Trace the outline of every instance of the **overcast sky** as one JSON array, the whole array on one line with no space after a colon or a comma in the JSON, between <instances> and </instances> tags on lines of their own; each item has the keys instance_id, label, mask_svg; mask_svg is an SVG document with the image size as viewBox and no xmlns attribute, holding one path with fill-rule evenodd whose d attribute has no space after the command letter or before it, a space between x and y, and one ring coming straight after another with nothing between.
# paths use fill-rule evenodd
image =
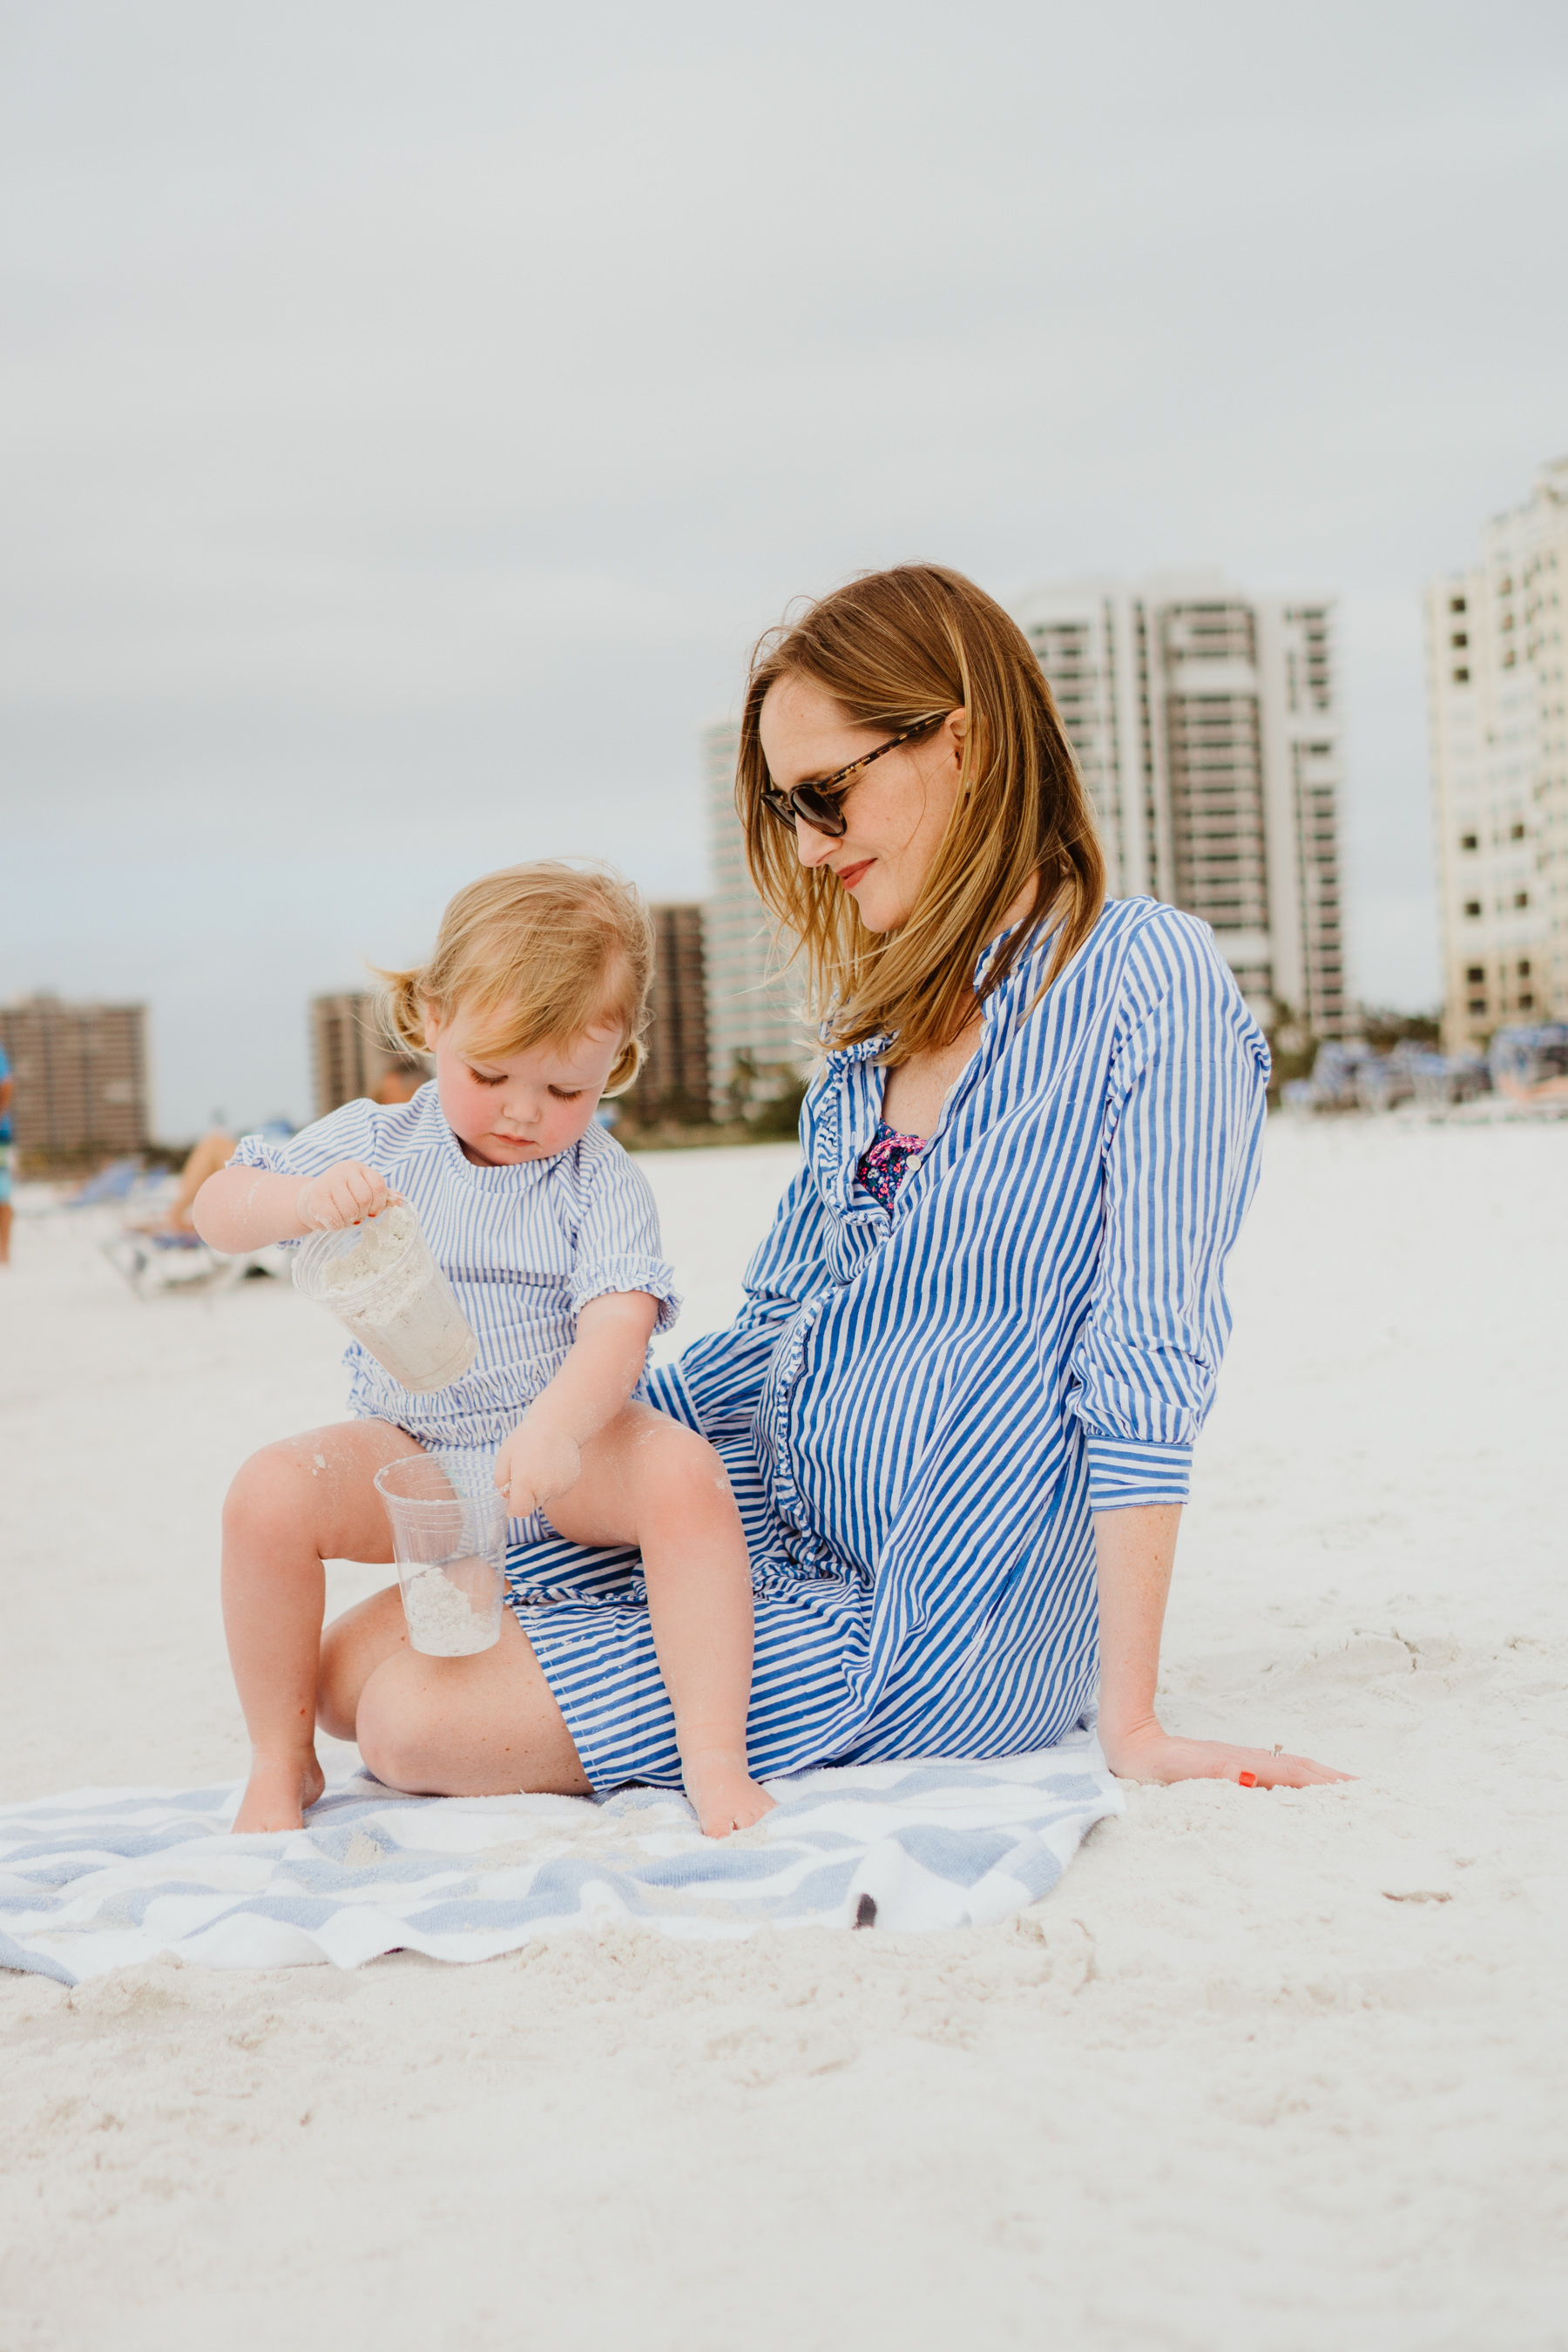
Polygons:
<instances>
[{"instance_id":1,"label":"overcast sky","mask_svg":"<svg viewBox=\"0 0 1568 2352\"><path fill-rule=\"evenodd\" d=\"M1367 1000L1419 1005L1436 993L1418 593L1426 576L1471 559L1483 517L1528 495L1536 467L1568 446L1568 10L1531 0L1280 5L876 5L531 6L526 0L279 0L244 10L206 0L0 5L0 222L4 607L0 618L0 997L40 988L152 1001L160 1131L309 1110L305 999L426 948L449 890L488 866L538 854L606 854L657 896L705 890L695 730L732 703L749 641L795 596L910 556L957 564L1005 598L1044 578L1205 563L1250 586L1337 593L1347 695L1353 983Z\"/></svg>"}]
</instances>

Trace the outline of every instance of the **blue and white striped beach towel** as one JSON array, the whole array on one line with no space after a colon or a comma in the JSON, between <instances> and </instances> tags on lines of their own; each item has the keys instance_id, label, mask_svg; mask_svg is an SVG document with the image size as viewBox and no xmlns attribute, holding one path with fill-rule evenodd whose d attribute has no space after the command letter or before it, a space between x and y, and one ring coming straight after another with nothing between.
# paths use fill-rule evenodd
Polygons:
<instances>
[{"instance_id":1,"label":"blue and white striped beach towel","mask_svg":"<svg viewBox=\"0 0 1568 2352\"><path fill-rule=\"evenodd\" d=\"M944 1929L1002 1919L1050 1892L1092 1824L1124 1809L1091 1729L1080 1729L1049 1750L993 1762L931 1760L816 1770L770 1785L779 1807L752 1829L719 1843L703 1839L684 1800L667 1790L628 1788L605 1801L539 1796L440 1800L396 1795L362 1773L331 1786L300 1831L237 1840L227 1835L240 1785L188 1790L89 1789L0 1810L0 1966L44 1973L69 1985L168 1952L195 1965L255 1969L326 1962L347 1969L399 1948L447 1960L481 1960L546 1935L626 1923L678 1938L742 1938L766 1926Z\"/></svg>"}]
</instances>

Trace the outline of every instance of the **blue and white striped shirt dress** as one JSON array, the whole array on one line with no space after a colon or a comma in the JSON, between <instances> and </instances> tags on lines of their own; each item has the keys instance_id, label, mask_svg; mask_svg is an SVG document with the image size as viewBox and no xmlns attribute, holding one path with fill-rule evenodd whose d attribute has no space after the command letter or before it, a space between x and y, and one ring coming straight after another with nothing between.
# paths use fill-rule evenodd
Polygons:
<instances>
[{"instance_id":1,"label":"blue and white striped shirt dress","mask_svg":"<svg viewBox=\"0 0 1568 2352\"><path fill-rule=\"evenodd\" d=\"M1038 1002L1049 942L1038 942L984 1004L982 1041L888 1211L856 1178L879 1115L884 1076L874 1041L832 1054L802 1109L804 1160L746 1274L747 1304L734 1324L651 1376L652 1401L711 1440L725 1461L746 1525L757 1605L749 1750L763 1777L828 1762L1016 1753L1047 1746L1079 1720L1099 1680L1091 1512L1186 1497L1191 1451L1210 1404L1229 1324L1223 1270L1258 1174L1268 1051L1206 927L1165 905L1111 901L1070 967ZM544 1539L509 1556L514 1601L595 1788L680 1781L672 1717L655 1658L637 1556Z\"/></svg>"}]
</instances>

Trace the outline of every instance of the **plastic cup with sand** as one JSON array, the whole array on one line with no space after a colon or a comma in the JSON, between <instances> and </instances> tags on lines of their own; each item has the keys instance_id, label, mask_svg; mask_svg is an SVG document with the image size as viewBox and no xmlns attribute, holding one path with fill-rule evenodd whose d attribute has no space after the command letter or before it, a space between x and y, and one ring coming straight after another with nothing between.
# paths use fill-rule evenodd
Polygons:
<instances>
[{"instance_id":1,"label":"plastic cup with sand","mask_svg":"<svg viewBox=\"0 0 1568 2352\"><path fill-rule=\"evenodd\" d=\"M293 1276L297 1289L326 1307L402 1386L418 1393L447 1387L470 1367L478 1351L478 1341L443 1272L435 1263L412 1208L401 1202L359 1225L314 1234L297 1251Z\"/></svg>"},{"instance_id":2,"label":"plastic cup with sand","mask_svg":"<svg viewBox=\"0 0 1568 2352\"><path fill-rule=\"evenodd\" d=\"M412 1647L428 1656L463 1656L492 1647L500 1639L504 1593L503 1564L507 1525L505 1498L491 1486L457 1486L437 1456L416 1454L392 1462L376 1474L374 1482L391 1522L403 1603Z\"/></svg>"}]
</instances>

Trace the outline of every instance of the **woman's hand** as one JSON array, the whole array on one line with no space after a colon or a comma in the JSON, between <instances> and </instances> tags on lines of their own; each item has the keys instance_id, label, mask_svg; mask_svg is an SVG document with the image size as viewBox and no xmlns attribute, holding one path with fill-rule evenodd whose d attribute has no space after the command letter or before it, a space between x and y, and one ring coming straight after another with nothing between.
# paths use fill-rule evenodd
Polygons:
<instances>
[{"instance_id":1,"label":"woman's hand","mask_svg":"<svg viewBox=\"0 0 1568 2352\"><path fill-rule=\"evenodd\" d=\"M1094 1515L1101 1672L1099 1738L1110 1770L1120 1778L1165 1784L1194 1779L1237 1780L1248 1773L1258 1787L1314 1786L1347 1780L1350 1776L1305 1758L1234 1745L1173 1738L1164 1732L1153 1713L1163 1624L1180 1521L1179 1504L1137 1506Z\"/></svg>"},{"instance_id":2,"label":"woman's hand","mask_svg":"<svg viewBox=\"0 0 1568 2352\"><path fill-rule=\"evenodd\" d=\"M1348 1780L1354 1777L1305 1757L1230 1744L1172 1737L1152 1717L1134 1731L1111 1734L1101 1725L1101 1746L1110 1769L1117 1777L1137 1781L1167 1784L1201 1778L1237 1781L1243 1773L1251 1773L1258 1788L1317 1786Z\"/></svg>"},{"instance_id":3,"label":"woman's hand","mask_svg":"<svg viewBox=\"0 0 1568 2352\"><path fill-rule=\"evenodd\" d=\"M350 1227L380 1214L388 1207L401 1203L402 1196L390 1191L384 1178L374 1170L352 1160L336 1163L300 1187L296 1206L299 1221L308 1230L337 1230Z\"/></svg>"},{"instance_id":4,"label":"woman's hand","mask_svg":"<svg viewBox=\"0 0 1568 2352\"><path fill-rule=\"evenodd\" d=\"M568 1433L545 1422L533 1423L527 1415L499 1450L493 1475L496 1486L509 1499L509 1516L519 1519L544 1507L551 1498L574 1486L582 1472L582 1457L579 1444Z\"/></svg>"}]
</instances>

